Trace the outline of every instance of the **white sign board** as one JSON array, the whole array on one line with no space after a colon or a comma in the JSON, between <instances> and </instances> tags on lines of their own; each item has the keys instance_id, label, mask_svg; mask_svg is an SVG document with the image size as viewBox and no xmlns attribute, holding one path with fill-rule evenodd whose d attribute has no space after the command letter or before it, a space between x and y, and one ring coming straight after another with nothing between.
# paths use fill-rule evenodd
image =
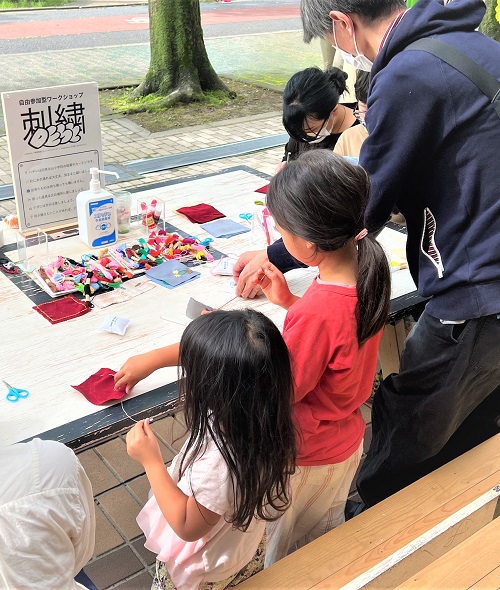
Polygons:
<instances>
[{"instance_id":1,"label":"white sign board","mask_svg":"<svg viewBox=\"0 0 500 590\"><path fill-rule=\"evenodd\" d=\"M94 167L102 168L102 153L98 83L88 83L2 93L2 100L20 230L29 231L38 227L46 229L76 222L76 197L79 192L88 190L90 179L89 168Z\"/></svg>"}]
</instances>

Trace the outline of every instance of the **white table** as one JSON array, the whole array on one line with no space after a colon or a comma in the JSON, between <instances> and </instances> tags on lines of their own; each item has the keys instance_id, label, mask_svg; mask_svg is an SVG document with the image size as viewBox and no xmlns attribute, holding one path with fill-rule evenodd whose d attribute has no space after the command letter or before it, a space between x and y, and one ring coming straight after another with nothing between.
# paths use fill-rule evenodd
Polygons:
<instances>
[{"instance_id":1,"label":"white table","mask_svg":"<svg viewBox=\"0 0 500 590\"><path fill-rule=\"evenodd\" d=\"M14 404L5 399L6 390L0 388L0 446L38 436L60 440L78 449L96 443L133 424L125 415L119 403L105 407L93 405L71 386L82 382L103 366L117 370L130 356L178 341L187 322L185 311L188 300L192 297L216 308L234 297L226 289L231 277L212 276L209 264L196 268L201 274L200 278L172 290L157 286L127 302L101 309L96 308L80 318L53 325L32 309L34 304L5 274L0 274L1 378L13 385L30 391L29 397ZM202 239L208 235L172 209L197 202L210 203L236 222L240 213L253 212L256 208L254 201L263 195L253 192L267 181L246 169L233 169L228 172L170 184L134 194L142 199L156 197L167 202L165 220L181 230ZM137 418L166 414L176 407L176 367L158 371L137 385L124 404L127 412ZM214 239L212 246L225 254L265 247L264 235L258 230L228 239ZM50 242L49 255L52 260L59 254L75 258L91 250L75 236ZM252 301L237 299L226 308L232 309L250 306L264 312L281 328L286 313L263 298ZM116 315L132 321L124 337L97 330L106 315ZM315 269L302 269L286 274L292 291L299 295L305 291L315 275ZM131 242L142 233L137 223L125 241ZM400 296L401 287L396 285L394 292ZM401 284L406 282L402 273ZM414 289L407 286L402 290Z\"/></svg>"}]
</instances>

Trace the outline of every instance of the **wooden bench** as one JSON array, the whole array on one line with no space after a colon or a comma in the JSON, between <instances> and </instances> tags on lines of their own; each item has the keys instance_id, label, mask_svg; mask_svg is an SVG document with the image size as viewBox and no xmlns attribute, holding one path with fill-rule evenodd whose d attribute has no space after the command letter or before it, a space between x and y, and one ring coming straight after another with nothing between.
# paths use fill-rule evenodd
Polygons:
<instances>
[{"instance_id":1,"label":"wooden bench","mask_svg":"<svg viewBox=\"0 0 500 590\"><path fill-rule=\"evenodd\" d=\"M500 519L493 521L499 512L500 480L500 433L463 455L294 553L240 585L242 590L285 590L353 590L360 588L393 589L401 585L401 588L426 588L427 576L419 586L417 575L425 575L441 562L444 573L454 548L458 552L463 542L473 543L483 535L487 543L496 542L495 551L484 558L484 570L477 563L475 578L479 580L479 571L484 571L484 576L498 576L498 569L492 568L492 559L500 567ZM436 584L435 588L453 587Z\"/></svg>"},{"instance_id":2,"label":"wooden bench","mask_svg":"<svg viewBox=\"0 0 500 590\"><path fill-rule=\"evenodd\" d=\"M445 588L453 588L453 590L465 590L469 589L482 590L491 590L500 588L500 518L496 518L471 536L398 587L398 590L441 590Z\"/></svg>"}]
</instances>

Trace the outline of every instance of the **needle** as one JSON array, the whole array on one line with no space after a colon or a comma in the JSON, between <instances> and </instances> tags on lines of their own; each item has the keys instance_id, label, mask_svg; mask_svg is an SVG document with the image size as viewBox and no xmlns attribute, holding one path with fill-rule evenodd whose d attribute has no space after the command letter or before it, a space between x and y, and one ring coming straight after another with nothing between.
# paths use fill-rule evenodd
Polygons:
<instances>
[{"instance_id":1,"label":"needle","mask_svg":"<svg viewBox=\"0 0 500 590\"><path fill-rule=\"evenodd\" d=\"M239 296L236 296L232 298L225 303L220 306L220 307L216 309L219 310L221 309L230 303L239 298ZM265 277L267 273L266 271L263 271L263 275L261 279L259 279L259 282L262 282Z\"/></svg>"},{"instance_id":2,"label":"needle","mask_svg":"<svg viewBox=\"0 0 500 590\"><path fill-rule=\"evenodd\" d=\"M216 311L220 310L224 307L228 305L230 303L239 298L239 296L235 296L223 304L218 308L217 307Z\"/></svg>"}]
</instances>

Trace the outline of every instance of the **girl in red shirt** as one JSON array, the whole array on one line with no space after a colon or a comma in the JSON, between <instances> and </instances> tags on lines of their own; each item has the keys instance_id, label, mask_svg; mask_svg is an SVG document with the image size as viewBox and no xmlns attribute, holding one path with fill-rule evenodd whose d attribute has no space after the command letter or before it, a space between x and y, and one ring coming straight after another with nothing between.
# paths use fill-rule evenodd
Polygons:
<instances>
[{"instance_id":1,"label":"girl in red shirt","mask_svg":"<svg viewBox=\"0 0 500 590\"><path fill-rule=\"evenodd\" d=\"M294 296L288 288L284 275L268 262L256 274L253 281L261 286L268 299L288 310L283 331L283 336L291 355L295 387L294 413L300 436L297 471L292 478L292 505L282 517L267 526L268 545L265 564L269 565L343 522L345 504L361 455L365 426L360 407L370 397L382 330L388 317L390 294L390 273L387 259L381 246L364 228L363 216L369 193L369 178L363 169L326 150L301 155L272 178L267 195L267 204L288 251L304 265L318 267L319 274L302 298Z\"/></svg>"}]
</instances>

